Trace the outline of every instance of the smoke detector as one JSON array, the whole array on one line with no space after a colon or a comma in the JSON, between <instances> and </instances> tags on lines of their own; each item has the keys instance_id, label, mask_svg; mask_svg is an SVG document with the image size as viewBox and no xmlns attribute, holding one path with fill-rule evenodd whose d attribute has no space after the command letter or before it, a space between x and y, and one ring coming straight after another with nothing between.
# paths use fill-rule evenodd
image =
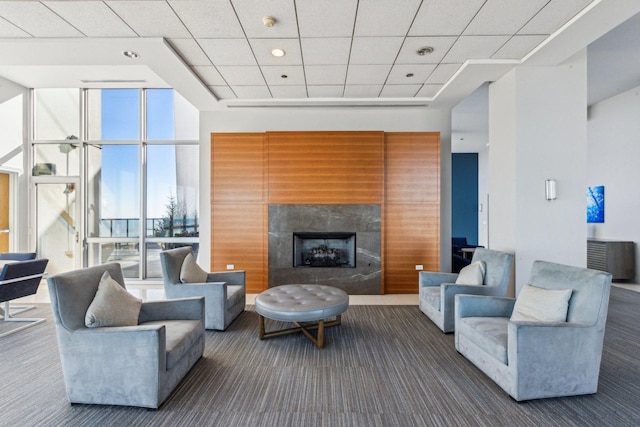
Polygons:
<instances>
[{"instance_id":1,"label":"smoke detector","mask_svg":"<svg viewBox=\"0 0 640 427\"><path fill-rule=\"evenodd\" d=\"M276 20L274 17L270 16L264 16L262 20L265 27L270 28L274 26L276 22Z\"/></svg>"}]
</instances>

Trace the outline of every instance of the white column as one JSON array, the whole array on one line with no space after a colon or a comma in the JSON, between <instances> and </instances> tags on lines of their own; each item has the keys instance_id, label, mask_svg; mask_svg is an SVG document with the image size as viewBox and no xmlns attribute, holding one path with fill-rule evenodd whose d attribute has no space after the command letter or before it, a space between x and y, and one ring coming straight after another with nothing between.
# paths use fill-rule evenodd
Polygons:
<instances>
[{"instance_id":1,"label":"white column","mask_svg":"<svg viewBox=\"0 0 640 427\"><path fill-rule=\"evenodd\" d=\"M490 142L489 171L490 201L489 240L491 248L513 252L516 256L516 292L527 283L533 261L538 259L578 266L586 266L586 215L587 95L586 51L584 50L556 67L521 67L509 73L489 87L489 128ZM557 183L557 200L545 200L545 179L555 179Z\"/></svg>"}]
</instances>

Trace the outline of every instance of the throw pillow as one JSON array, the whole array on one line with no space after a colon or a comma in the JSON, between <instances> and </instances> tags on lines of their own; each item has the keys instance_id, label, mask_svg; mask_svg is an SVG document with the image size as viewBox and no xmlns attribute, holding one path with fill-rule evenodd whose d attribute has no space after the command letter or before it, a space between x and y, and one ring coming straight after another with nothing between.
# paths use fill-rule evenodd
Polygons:
<instances>
[{"instance_id":1,"label":"throw pillow","mask_svg":"<svg viewBox=\"0 0 640 427\"><path fill-rule=\"evenodd\" d=\"M129 293L105 271L100 281L96 294L85 315L85 325L90 328L114 326L133 326L137 325L142 301Z\"/></svg>"},{"instance_id":2,"label":"throw pillow","mask_svg":"<svg viewBox=\"0 0 640 427\"><path fill-rule=\"evenodd\" d=\"M549 323L566 322L568 307L568 303L572 294L572 289L547 289L526 285L520 292L516 300L510 321L535 321Z\"/></svg>"},{"instance_id":3,"label":"throw pillow","mask_svg":"<svg viewBox=\"0 0 640 427\"><path fill-rule=\"evenodd\" d=\"M196 262L194 257L192 253L189 253L185 258L181 267L180 276L180 281L183 283L205 283L207 279L208 273L201 268Z\"/></svg>"},{"instance_id":4,"label":"throw pillow","mask_svg":"<svg viewBox=\"0 0 640 427\"><path fill-rule=\"evenodd\" d=\"M455 284L474 285L484 285L485 265L484 261L475 261L461 269L461 270L456 280Z\"/></svg>"}]
</instances>

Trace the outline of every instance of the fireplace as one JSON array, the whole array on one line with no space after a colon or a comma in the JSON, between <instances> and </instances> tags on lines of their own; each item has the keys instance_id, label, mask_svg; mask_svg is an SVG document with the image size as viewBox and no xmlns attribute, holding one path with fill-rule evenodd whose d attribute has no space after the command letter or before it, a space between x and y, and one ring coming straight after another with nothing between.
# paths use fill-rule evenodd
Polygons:
<instances>
[{"instance_id":1,"label":"fireplace","mask_svg":"<svg viewBox=\"0 0 640 427\"><path fill-rule=\"evenodd\" d=\"M329 267L352 268L356 268L356 234L351 232L293 232L293 267Z\"/></svg>"}]
</instances>

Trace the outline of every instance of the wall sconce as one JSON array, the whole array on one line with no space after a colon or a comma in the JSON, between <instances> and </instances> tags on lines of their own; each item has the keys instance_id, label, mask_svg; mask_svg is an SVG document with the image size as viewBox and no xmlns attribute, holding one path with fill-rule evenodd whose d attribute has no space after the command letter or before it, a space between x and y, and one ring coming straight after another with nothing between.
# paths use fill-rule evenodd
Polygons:
<instances>
[{"instance_id":1,"label":"wall sconce","mask_svg":"<svg viewBox=\"0 0 640 427\"><path fill-rule=\"evenodd\" d=\"M554 179L548 179L546 180L545 181L545 197L547 201L555 200L557 198L556 187L556 180Z\"/></svg>"}]
</instances>

